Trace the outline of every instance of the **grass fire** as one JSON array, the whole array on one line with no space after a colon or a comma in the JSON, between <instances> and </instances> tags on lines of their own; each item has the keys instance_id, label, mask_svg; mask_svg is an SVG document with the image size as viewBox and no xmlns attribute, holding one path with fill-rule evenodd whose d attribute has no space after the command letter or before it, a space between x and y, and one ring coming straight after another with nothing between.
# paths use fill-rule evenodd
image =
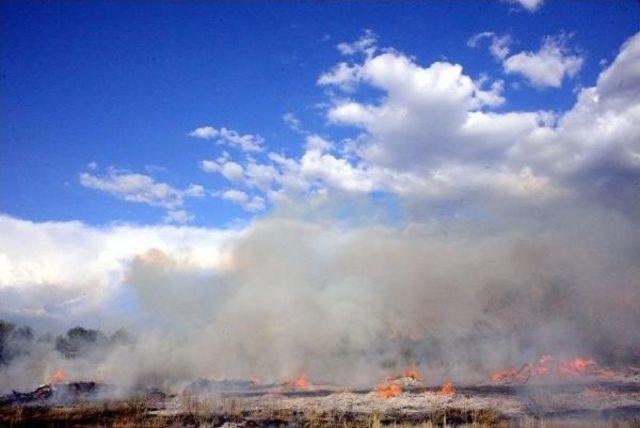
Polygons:
<instances>
[{"instance_id":1,"label":"grass fire","mask_svg":"<svg viewBox=\"0 0 640 428\"><path fill-rule=\"evenodd\" d=\"M49 381L30 390L12 391L0 397L0 423L10 426L59 424L63 419L65 426L84 426L97 424L111 426L194 426L212 425L251 426L298 425L359 427L380 424L426 425L519 426L560 426L564 424L601 423L630 421L640 396L640 369L629 362L623 364L619 361L606 366L589 357L563 357L544 354L534 360L494 372L484 371L484 379L461 378L455 383L448 379L436 382L443 374L437 367L418 362L404 369L390 371L379 384L341 382L323 378L321 372L312 371L314 382L309 381L309 370L299 371L295 377L280 381L269 379L268 373L253 374L245 378L201 378L167 385L162 378L143 380L124 389L117 381L96 380L96 366L83 366L88 355L99 367L105 360L96 356L104 352L132 351L140 340L122 330L109 341L92 341L93 337L110 337L101 332L78 327L51 342L59 354L58 362L67 368L50 370ZM26 357L7 353L25 330L3 321L3 358L13 360ZM60 346L64 338L74 335L85 339L74 343L82 352L71 352L68 345ZM47 342L29 340L30 346L38 347ZM127 341L117 342L119 337L127 337Z\"/></svg>"},{"instance_id":2,"label":"grass fire","mask_svg":"<svg viewBox=\"0 0 640 428\"><path fill-rule=\"evenodd\" d=\"M0 427L344 428L419 427L508 428L640 428L640 1L461 0L341 1L100 1L0 1Z\"/></svg>"}]
</instances>

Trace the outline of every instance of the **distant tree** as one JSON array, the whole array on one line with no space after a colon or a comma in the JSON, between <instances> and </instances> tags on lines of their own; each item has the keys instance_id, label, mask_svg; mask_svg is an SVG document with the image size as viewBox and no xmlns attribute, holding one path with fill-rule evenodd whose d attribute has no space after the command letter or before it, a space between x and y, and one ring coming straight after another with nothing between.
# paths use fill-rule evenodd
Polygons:
<instances>
[{"instance_id":1,"label":"distant tree","mask_svg":"<svg viewBox=\"0 0 640 428\"><path fill-rule=\"evenodd\" d=\"M46 332L48 333L43 334L38 337L37 341L41 343L48 343L50 344L54 342L55 338L50 332Z\"/></svg>"},{"instance_id":2,"label":"distant tree","mask_svg":"<svg viewBox=\"0 0 640 428\"><path fill-rule=\"evenodd\" d=\"M4 343L5 340L12 334L15 329L15 324L11 323L11 322L0 319L0 343Z\"/></svg>"},{"instance_id":3,"label":"distant tree","mask_svg":"<svg viewBox=\"0 0 640 428\"><path fill-rule=\"evenodd\" d=\"M19 356L30 352L31 347L34 335L32 329L27 326L16 328L15 324L4 320L0 320L0 365L6 365L13 359Z\"/></svg>"},{"instance_id":4,"label":"distant tree","mask_svg":"<svg viewBox=\"0 0 640 428\"><path fill-rule=\"evenodd\" d=\"M124 328L119 329L111 335L110 340L111 344L116 345L129 345L134 343L134 339Z\"/></svg>"},{"instance_id":5,"label":"distant tree","mask_svg":"<svg viewBox=\"0 0 640 428\"><path fill-rule=\"evenodd\" d=\"M15 329L15 325L12 323L4 320L0 320L0 365L4 365L8 364L10 359L9 344L10 339Z\"/></svg>"},{"instance_id":6,"label":"distant tree","mask_svg":"<svg viewBox=\"0 0 640 428\"><path fill-rule=\"evenodd\" d=\"M15 330L13 337L18 340L22 340L30 342L34 339L34 334L32 328L28 326L22 326Z\"/></svg>"},{"instance_id":7,"label":"distant tree","mask_svg":"<svg viewBox=\"0 0 640 428\"><path fill-rule=\"evenodd\" d=\"M68 330L64 335L60 335L55 338L49 333L39 336L37 342L41 344L54 344L55 350L68 359L80 358L101 359L112 348L116 346L129 345L134 343L134 338L124 329L117 330L108 338L102 331L78 326ZM6 366L15 358L30 352L35 341L35 334L31 327L25 326L18 327L13 323L0 319L0 366Z\"/></svg>"},{"instance_id":8,"label":"distant tree","mask_svg":"<svg viewBox=\"0 0 640 428\"><path fill-rule=\"evenodd\" d=\"M59 352L66 358L71 359L81 357L86 357L94 355L108 345L109 340L100 330L86 329L79 326L68 330L65 336L58 336L56 340L55 349Z\"/></svg>"}]
</instances>

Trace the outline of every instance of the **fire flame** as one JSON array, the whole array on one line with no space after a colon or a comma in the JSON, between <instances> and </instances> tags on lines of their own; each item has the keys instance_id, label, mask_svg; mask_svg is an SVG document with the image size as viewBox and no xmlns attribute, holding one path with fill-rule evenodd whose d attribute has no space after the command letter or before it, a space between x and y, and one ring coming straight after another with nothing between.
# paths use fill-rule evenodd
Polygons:
<instances>
[{"instance_id":1,"label":"fire flame","mask_svg":"<svg viewBox=\"0 0 640 428\"><path fill-rule=\"evenodd\" d=\"M303 371L296 379L292 380L287 383L288 386L294 388L305 388L309 386L310 384L307 378L307 374Z\"/></svg>"},{"instance_id":2,"label":"fire flame","mask_svg":"<svg viewBox=\"0 0 640 428\"><path fill-rule=\"evenodd\" d=\"M441 387L437 394L442 395L452 395L456 393L456 390L452 383L453 382L445 382Z\"/></svg>"},{"instance_id":3,"label":"fire flame","mask_svg":"<svg viewBox=\"0 0 640 428\"><path fill-rule=\"evenodd\" d=\"M586 372L590 372L598 368L597 363L592 359L583 359L577 358L569 362L560 364L557 369L558 373L565 376L579 375Z\"/></svg>"},{"instance_id":4,"label":"fire flame","mask_svg":"<svg viewBox=\"0 0 640 428\"><path fill-rule=\"evenodd\" d=\"M513 367L507 368L507 369L495 372L491 376L491 378L494 382L499 383L505 382L512 383L520 383L524 384L529 380L530 376L529 364L524 364L520 370Z\"/></svg>"},{"instance_id":5,"label":"fire flame","mask_svg":"<svg viewBox=\"0 0 640 428\"><path fill-rule=\"evenodd\" d=\"M410 378L414 380L422 380L422 378L420 374L416 368L411 368L403 371L401 374L402 377L406 377Z\"/></svg>"},{"instance_id":6,"label":"fire flame","mask_svg":"<svg viewBox=\"0 0 640 428\"><path fill-rule=\"evenodd\" d=\"M55 370L52 375L51 380L52 383L58 383L63 382L65 378L65 374L64 371L60 370Z\"/></svg>"},{"instance_id":7,"label":"fire flame","mask_svg":"<svg viewBox=\"0 0 640 428\"><path fill-rule=\"evenodd\" d=\"M415 381L423 381L423 379L419 372L417 368L413 367L412 368L408 368L402 371L396 375L389 375L385 377L385 382L389 382L400 379L407 378L411 379Z\"/></svg>"},{"instance_id":8,"label":"fire flame","mask_svg":"<svg viewBox=\"0 0 640 428\"><path fill-rule=\"evenodd\" d=\"M395 384L391 384L387 383L388 384L381 384L376 387L376 394L381 398L385 399L398 396L402 393L402 389L399 385Z\"/></svg>"},{"instance_id":9,"label":"fire flame","mask_svg":"<svg viewBox=\"0 0 640 428\"><path fill-rule=\"evenodd\" d=\"M510 383L526 383L532 375L543 377L568 377L588 375L593 375L601 377L611 377L613 372L600 367L596 361L592 359L576 358L567 361L563 361L551 355L543 355L537 362L531 363L525 363L519 371L513 367L493 373L491 377L493 381L499 383L503 382Z\"/></svg>"},{"instance_id":10,"label":"fire flame","mask_svg":"<svg viewBox=\"0 0 640 428\"><path fill-rule=\"evenodd\" d=\"M413 368L409 368L405 370L401 373L399 377L412 378L410 379L421 381L422 379L416 367Z\"/></svg>"}]
</instances>

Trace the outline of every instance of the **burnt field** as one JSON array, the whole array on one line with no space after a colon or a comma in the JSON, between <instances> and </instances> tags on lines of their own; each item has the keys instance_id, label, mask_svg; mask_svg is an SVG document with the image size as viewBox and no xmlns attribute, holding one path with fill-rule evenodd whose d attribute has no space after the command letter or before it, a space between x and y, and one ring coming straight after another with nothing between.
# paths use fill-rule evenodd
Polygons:
<instances>
[{"instance_id":1,"label":"burnt field","mask_svg":"<svg viewBox=\"0 0 640 428\"><path fill-rule=\"evenodd\" d=\"M370 373L360 382L321 372L316 369L288 370L289 375L263 378L259 370L250 370L250 377L194 376L186 371L179 376L154 369L143 376L145 367L126 363L105 365L98 351L126 350L129 356L136 344L123 333L102 339L102 348L85 338L101 337L99 332L76 328L57 339L55 351L65 358L52 358L52 351L37 354L26 347L5 348L6 363L0 370L2 388L0 396L0 427L24 426L187 427L249 426L260 427L305 426L366 427L385 426L474 426L533 427L571 426L640 427L640 357L636 348L608 356L545 354L530 359L518 358L515 366L504 366L498 363L467 370L460 376L420 362L383 367ZM34 344L24 340L23 330L18 330L7 343ZM50 356L45 366L38 364L37 355ZM127 380L124 370L138 375ZM46 347L48 342L35 344Z\"/></svg>"},{"instance_id":2,"label":"burnt field","mask_svg":"<svg viewBox=\"0 0 640 428\"><path fill-rule=\"evenodd\" d=\"M0 398L0 426L119 426L123 427L146 426L328 426L364 427L385 426L481 426L522 427L588 426L640 427L640 378L634 373L627 375L605 380L589 377L559 381L535 381L524 384L509 382L454 386L449 383L438 387L426 385L418 376L407 375L389 379L377 387L360 389L341 386L312 384L304 377L280 385L265 385L249 381L196 381L176 393L166 393L159 389L141 389L121 397L111 385L92 382L58 382L44 385L30 392L14 392Z\"/></svg>"}]
</instances>

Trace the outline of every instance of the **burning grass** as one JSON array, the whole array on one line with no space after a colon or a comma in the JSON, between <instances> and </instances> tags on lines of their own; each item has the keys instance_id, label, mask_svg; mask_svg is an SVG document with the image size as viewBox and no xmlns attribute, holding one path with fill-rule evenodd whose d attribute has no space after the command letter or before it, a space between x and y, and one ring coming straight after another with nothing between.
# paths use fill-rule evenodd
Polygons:
<instances>
[{"instance_id":1,"label":"burning grass","mask_svg":"<svg viewBox=\"0 0 640 428\"><path fill-rule=\"evenodd\" d=\"M55 370L52 375L51 378L51 382L54 383L60 383L64 381L65 380L65 376L64 371L60 370Z\"/></svg>"},{"instance_id":2,"label":"burning grass","mask_svg":"<svg viewBox=\"0 0 640 428\"><path fill-rule=\"evenodd\" d=\"M398 396L402 394L402 389L399 385L395 384L381 384L376 387L376 393L379 397L384 399Z\"/></svg>"},{"instance_id":3,"label":"burning grass","mask_svg":"<svg viewBox=\"0 0 640 428\"><path fill-rule=\"evenodd\" d=\"M614 378L616 373L609 369L601 367L593 358L583 358L563 359L550 355L544 355L536 361L524 363L519 369L512 367L494 372L491 376L492 381L499 383L527 384L532 379L544 381L552 381L565 380L569 378L586 378L593 377L606 380Z\"/></svg>"},{"instance_id":4,"label":"burning grass","mask_svg":"<svg viewBox=\"0 0 640 428\"><path fill-rule=\"evenodd\" d=\"M290 388L299 389L303 389L308 387L311 385L307 378L307 374L303 371L297 378L288 382L287 384Z\"/></svg>"},{"instance_id":5,"label":"burning grass","mask_svg":"<svg viewBox=\"0 0 640 428\"><path fill-rule=\"evenodd\" d=\"M589 385L523 386L461 386L457 388L449 381L438 388L430 388L420 391L402 391L391 399L381 399L378 391L348 391L323 387L322 392L315 391L303 394L293 390L277 393L270 386L246 386L244 390L228 393L220 390L210 394L185 392L175 395L145 392L130 399L118 400L91 400L85 395L79 395L74 403L59 404L51 394L48 399L34 394L32 401L17 400L12 403L5 399L0 407L0 426L102 426L125 427L207 426L321 426L360 427L387 426L436 426L449 425L464 426L543 427L566 426L570 422L575 426L596 426L637 427L640 420L640 383L614 383ZM63 384L43 386L41 390L55 389L76 391L77 387ZM224 386L237 384L227 381Z\"/></svg>"},{"instance_id":6,"label":"burning grass","mask_svg":"<svg viewBox=\"0 0 640 428\"><path fill-rule=\"evenodd\" d=\"M507 370L491 383L476 385L455 385L450 380L437 387L426 385L417 371L406 371L395 377L390 377L371 391L311 383L304 371L291 381L277 385L262 385L256 380L197 381L177 394L170 395L156 389L145 389L132 393L132 398L113 401L112 387L94 382L72 382L56 381L40 387L29 393L16 392L0 398L0 426L102 426L125 427L206 426L330 426L353 427L396 426L440 426L444 425L524 427L591 426L640 427L640 373L630 371L625 375L603 368L591 359L558 360L545 357L533 364L527 363L520 369ZM520 376L527 377L527 382L512 381Z\"/></svg>"},{"instance_id":7,"label":"burning grass","mask_svg":"<svg viewBox=\"0 0 640 428\"><path fill-rule=\"evenodd\" d=\"M455 388L451 382L445 382L447 383L443 384L438 392L438 394L443 395L452 395L456 393L456 389Z\"/></svg>"}]
</instances>

